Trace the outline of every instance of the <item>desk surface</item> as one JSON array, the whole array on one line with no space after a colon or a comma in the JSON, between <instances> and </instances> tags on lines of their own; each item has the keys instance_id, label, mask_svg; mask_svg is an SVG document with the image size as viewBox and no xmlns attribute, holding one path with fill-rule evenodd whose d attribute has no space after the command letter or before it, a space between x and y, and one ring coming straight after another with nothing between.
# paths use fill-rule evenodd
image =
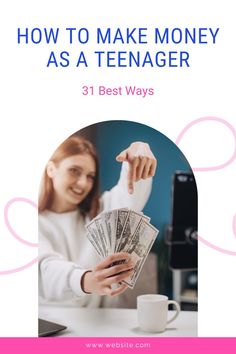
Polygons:
<instances>
[{"instance_id":1,"label":"desk surface","mask_svg":"<svg viewBox=\"0 0 236 354\"><path fill-rule=\"evenodd\" d=\"M39 309L39 317L51 321L67 326L67 330L63 331L60 336L99 337L140 337L144 336L155 337L179 337L197 336L197 312L182 311L174 322L170 323L164 333L149 333L141 331L138 327L137 320L137 311L134 309L112 309L108 308L100 309L85 308L41 306ZM170 316L172 311L168 311Z\"/></svg>"}]
</instances>

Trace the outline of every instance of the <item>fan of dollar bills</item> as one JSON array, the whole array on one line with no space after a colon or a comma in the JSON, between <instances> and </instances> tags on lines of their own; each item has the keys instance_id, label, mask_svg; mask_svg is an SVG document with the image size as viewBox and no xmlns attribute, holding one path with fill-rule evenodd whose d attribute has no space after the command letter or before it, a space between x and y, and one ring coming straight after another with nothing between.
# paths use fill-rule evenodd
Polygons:
<instances>
[{"instance_id":1,"label":"fan of dollar bills","mask_svg":"<svg viewBox=\"0 0 236 354\"><path fill-rule=\"evenodd\" d=\"M100 214L86 225L87 233L87 237L94 247L99 256L103 259L111 254L118 252L126 252L130 254L133 262L134 262L134 272L129 278L122 282L129 286L129 288L133 289L136 282L146 259L157 236L159 231L155 227L150 224L150 218L141 213L126 208L122 208L106 212Z\"/></svg>"}]
</instances>

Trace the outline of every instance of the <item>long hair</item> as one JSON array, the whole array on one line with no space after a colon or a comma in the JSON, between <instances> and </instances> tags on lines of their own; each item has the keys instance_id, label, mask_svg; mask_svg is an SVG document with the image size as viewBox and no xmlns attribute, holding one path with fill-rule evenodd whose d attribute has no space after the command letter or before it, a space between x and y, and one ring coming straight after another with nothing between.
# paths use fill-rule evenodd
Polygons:
<instances>
[{"instance_id":1,"label":"long hair","mask_svg":"<svg viewBox=\"0 0 236 354\"><path fill-rule=\"evenodd\" d=\"M98 213L99 209L99 166L97 154L95 149L91 142L85 139L75 135L72 135L63 142L55 151L51 157L49 161L53 162L57 165L64 159L74 155L81 154L88 154L94 159L96 168L96 173L92 189L87 196L78 206L83 216L87 215L91 218L95 217ZM43 211L50 208L52 204L54 191L52 179L47 175L47 169L45 168L42 179L39 194L39 199L38 208L39 212Z\"/></svg>"}]
</instances>

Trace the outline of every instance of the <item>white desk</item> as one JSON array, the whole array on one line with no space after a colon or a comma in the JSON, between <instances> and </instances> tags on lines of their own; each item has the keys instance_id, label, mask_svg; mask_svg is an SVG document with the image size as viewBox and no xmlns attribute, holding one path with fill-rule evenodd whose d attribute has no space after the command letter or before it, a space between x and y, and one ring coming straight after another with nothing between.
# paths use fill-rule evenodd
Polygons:
<instances>
[{"instance_id":1,"label":"white desk","mask_svg":"<svg viewBox=\"0 0 236 354\"><path fill-rule=\"evenodd\" d=\"M61 332L60 336L98 337L140 337L144 336L155 337L178 337L197 336L197 312L181 311L177 319L169 325L164 333L149 333L141 331L138 327L137 320L137 311L134 309L97 309L85 308L41 306L39 309L39 317L43 319L56 322L67 326L67 330Z\"/></svg>"}]
</instances>

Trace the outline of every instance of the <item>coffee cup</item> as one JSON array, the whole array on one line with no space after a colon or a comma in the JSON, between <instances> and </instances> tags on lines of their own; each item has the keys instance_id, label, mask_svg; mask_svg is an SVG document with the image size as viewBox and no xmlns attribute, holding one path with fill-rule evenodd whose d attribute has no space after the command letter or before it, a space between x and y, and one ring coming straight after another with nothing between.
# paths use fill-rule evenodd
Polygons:
<instances>
[{"instance_id":1,"label":"coffee cup","mask_svg":"<svg viewBox=\"0 0 236 354\"><path fill-rule=\"evenodd\" d=\"M180 312L180 307L177 302L172 300L168 300L167 296L156 294L148 294L144 295L137 296L137 308L138 320L139 328L144 331L151 332L162 332L166 329L166 325L170 323L176 319ZM168 307L171 303L175 306L176 310L172 317L168 318Z\"/></svg>"}]
</instances>

